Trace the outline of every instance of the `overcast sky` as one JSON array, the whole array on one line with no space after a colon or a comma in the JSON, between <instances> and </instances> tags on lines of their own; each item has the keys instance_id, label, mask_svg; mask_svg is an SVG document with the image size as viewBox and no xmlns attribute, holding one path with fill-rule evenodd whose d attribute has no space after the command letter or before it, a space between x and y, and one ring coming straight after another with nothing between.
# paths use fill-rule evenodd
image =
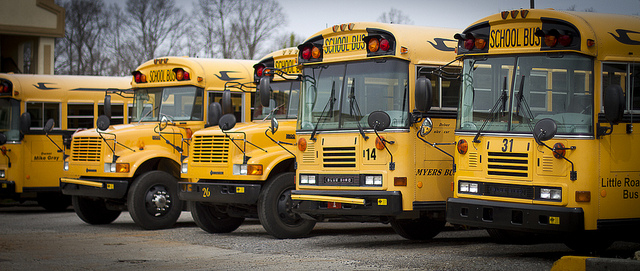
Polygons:
<instances>
[{"instance_id":1,"label":"overcast sky","mask_svg":"<svg viewBox=\"0 0 640 271\"><path fill-rule=\"evenodd\" d=\"M278 0L288 17L288 24L284 29L306 38L323 29L338 24L365 21L375 21L383 12L387 12L393 7L400 10L412 20L415 25L447 27L463 29L472 23L484 17L502 11L530 7L530 0L369 0L365 1L357 0ZM553 8L560 10L565 10L575 5L575 11L583 11L592 7L595 12L634 15L640 15L640 0L535 0L535 9Z\"/></svg>"}]
</instances>

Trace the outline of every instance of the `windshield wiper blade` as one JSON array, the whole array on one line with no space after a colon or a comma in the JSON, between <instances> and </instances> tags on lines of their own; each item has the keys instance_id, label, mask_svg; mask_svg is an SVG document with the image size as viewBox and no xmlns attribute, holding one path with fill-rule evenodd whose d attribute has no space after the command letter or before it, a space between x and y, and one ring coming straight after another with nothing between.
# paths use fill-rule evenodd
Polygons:
<instances>
[{"instance_id":1,"label":"windshield wiper blade","mask_svg":"<svg viewBox=\"0 0 640 271\"><path fill-rule=\"evenodd\" d=\"M353 78L349 96L350 108L350 116L354 117L353 116L353 113L357 114L356 115L361 117L362 115L356 100L355 95L355 85L356 81L355 78ZM369 137L365 135L364 131L361 125L359 120L357 120L356 123L358 127L360 134L366 141Z\"/></svg>"},{"instance_id":2,"label":"windshield wiper blade","mask_svg":"<svg viewBox=\"0 0 640 271\"><path fill-rule=\"evenodd\" d=\"M528 117L528 124L531 130L532 131L533 131L532 122L534 118L529 106L524 97L523 91L524 85L525 75L523 75L520 84L520 89L518 93L516 96L517 105L516 106L516 116L519 115L521 106L524 108L523 113L523 118L527 118ZM528 115L528 116L525 116L525 112Z\"/></svg>"},{"instance_id":3,"label":"windshield wiper blade","mask_svg":"<svg viewBox=\"0 0 640 271\"><path fill-rule=\"evenodd\" d=\"M484 120L483 124L476 134L473 140L473 143L478 143L482 142L478 139L481 133L488 122L489 118L493 119L494 117L495 119L494 114L499 107L503 108L498 110L505 110L506 108L506 102L508 98L506 89L507 87L507 79L508 78L504 77L504 80L502 93L499 98L496 102L491 110L490 110L488 115Z\"/></svg>"},{"instance_id":4,"label":"windshield wiper blade","mask_svg":"<svg viewBox=\"0 0 640 271\"><path fill-rule=\"evenodd\" d=\"M335 81L332 82L332 87L329 99L315 125L311 135L310 140L316 141L315 136L316 135L318 126L320 122L323 118L325 113L328 106L330 106L330 110L328 111L333 111L333 108L335 100L336 100L335 95Z\"/></svg>"}]
</instances>

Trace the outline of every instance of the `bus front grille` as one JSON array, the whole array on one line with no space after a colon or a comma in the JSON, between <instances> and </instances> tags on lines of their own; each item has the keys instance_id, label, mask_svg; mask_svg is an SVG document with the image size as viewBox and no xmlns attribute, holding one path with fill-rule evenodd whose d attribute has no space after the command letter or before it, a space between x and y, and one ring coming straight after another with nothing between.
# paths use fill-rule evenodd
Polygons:
<instances>
[{"instance_id":1,"label":"bus front grille","mask_svg":"<svg viewBox=\"0 0 640 271\"><path fill-rule=\"evenodd\" d=\"M356 168L356 158L355 147L323 147L323 166L326 168Z\"/></svg>"},{"instance_id":2,"label":"bus front grille","mask_svg":"<svg viewBox=\"0 0 640 271\"><path fill-rule=\"evenodd\" d=\"M229 145L231 144L228 138L223 135L205 135L201 136L194 136L192 144L192 154L190 158L192 162L196 164L209 163L227 163L229 154Z\"/></svg>"},{"instance_id":3,"label":"bus front grille","mask_svg":"<svg viewBox=\"0 0 640 271\"><path fill-rule=\"evenodd\" d=\"M100 161L102 141L100 137L74 137L72 141L71 147L71 151L70 160L76 162L98 162Z\"/></svg>"},{"instance_id":4,"label":"bus front grille","mask_svg":"<svg viewBox=\"0 0 640 271\"><path fill-rule=\"evenodd\" d=\"M496 152L488 152L488 169L487 173L489 176L514 177L519 177L524 178L528 177L529 162L527 153L518 153Z\"/></svg>"},{"instance_id":5,"label":"bus front grille","mask_svg":"<svg viewBox=\"0 0 640 271\"><path fill-rule=\"evenodd\" d=\"M315 145L313 141L309 141L306 150L303 152L302 157L302 162L305 163L314 163L315 161L315 156L316 154L315 149Z\"/></svg>"}]
</instances>

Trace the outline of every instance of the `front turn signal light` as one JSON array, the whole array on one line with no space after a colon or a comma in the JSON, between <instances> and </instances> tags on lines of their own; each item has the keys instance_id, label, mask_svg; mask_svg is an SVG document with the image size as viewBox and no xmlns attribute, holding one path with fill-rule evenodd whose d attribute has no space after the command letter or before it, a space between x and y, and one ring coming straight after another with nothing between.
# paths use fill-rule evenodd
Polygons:
<instances>
[{"instance_id":1,"label":"front turn signal light","mask_svg":"<svg viewBox=\"0 0 640 271\"><path fill-rule=\"evenodd\" d=\"M129 173L130 171L130 167L129 163L116 163L116 173Z\"/></svg>"},{"instance_id":2,"label":"front turn signal light","mask_svg":"<svg viewBox=\"0 0 640 271\"><path fill-rule=\"evenodd\" d=\"M466 140L464 139L460 139L456 145L457 146L457 150L459 153L460 154L466 154L468 150L468 144Z\"/></svg>"},{"instance_id":3,"label":"front turn signal light","mask_svg":"<svg viewBox=\"0 0 640 271\"><path fill-rule=\"evenodd\" d=\"M591 198L591 196L590 191L576 191L575 194L575 198L576 202L590 202Z\"/></svg>"},{"instance_id":4,"label":"front turn signal light","mask_svg":"<svg viewBox=\"0 0 640 271\"><path fill-rule=\"evenodd\" d=\"M307 142L305 138L299 138L298 142L298 146L297 146L299 150L303 152L306 151L307 147Z\"/></svg>"}]
</instances>

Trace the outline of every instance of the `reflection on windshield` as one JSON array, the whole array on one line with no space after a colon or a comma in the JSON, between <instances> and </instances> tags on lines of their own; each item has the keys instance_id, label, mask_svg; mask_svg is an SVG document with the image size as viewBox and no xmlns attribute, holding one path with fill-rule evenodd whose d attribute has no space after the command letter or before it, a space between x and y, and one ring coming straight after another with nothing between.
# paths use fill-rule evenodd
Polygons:
<instances>
[{"instance_id":1,"label":"reflection on windshield","mask_svg":"<svg viewBox=\"0 0 640 271\"><path fill-rule=\"evenodd\" d=\"M192 86L186 86L182 87L157 88L139 89L135 91L134 108L134 121L159 121L161 116L165 116L175 121L198 120L203 120L203 89Z\"/></svg>"},{"instance_id":2,"label":"reflection on windshield","mask_svg":"<svg viewBox=\"0 0 640 271\"><path fill-rule=\"evenodd\" d=\"M552 118L558 125L558 134L593 134L593 62L589 57L569 54L563 55L548 55L469 58L465 60L462 80L463 84L457 125L458 130L477 131L482 127L482 132L504 132L508 131L530 133L536 122L544 118Z\"/></svg>"},{"instance_id":3,"label":"reflection on windshield","mask_svg":"<svg viewBox=\"0 0 640 271\"><path fill-rule=\"evenodd\" d=\"M328 65L308 67L304 69L304 77L303 88L300 101L300 117L298 121L298 129L313 130L317 126L317 130L356 129L360 126L368 128L368 115L374 111L384 111L391 116L391 128L405 128L409 126L408 92L408 63L402 60L390 59L360 62L351 62Z\"/></svg>"},{"instance_id":4,"label":"reflection on windshield","mask_svg":"<svg viewBox=\"0 0 640 271\"><path fill-rule=\"evenodd\" d=\"M13 99L0 99L0 132L4 134L7 138L7 141L20 141L19 122L19 112L20 110L18 101Z\"/></svg>"},{"instance_id":5,"label":"reflection on windshield","mask_svg":"<svg viewBox=\"0 0 640 271\"><path fill-rule=\"evenodd\" d=\"M269 107L263 107L260 102L260 97L259 92L256 91L253 115L253 120L261 120L267 118L273 110L272 116L278 119L296 119L298 114L298 106L300 85L300 81L275 81L270 84L272 91Z\"/></svg>"}]
</instances>

